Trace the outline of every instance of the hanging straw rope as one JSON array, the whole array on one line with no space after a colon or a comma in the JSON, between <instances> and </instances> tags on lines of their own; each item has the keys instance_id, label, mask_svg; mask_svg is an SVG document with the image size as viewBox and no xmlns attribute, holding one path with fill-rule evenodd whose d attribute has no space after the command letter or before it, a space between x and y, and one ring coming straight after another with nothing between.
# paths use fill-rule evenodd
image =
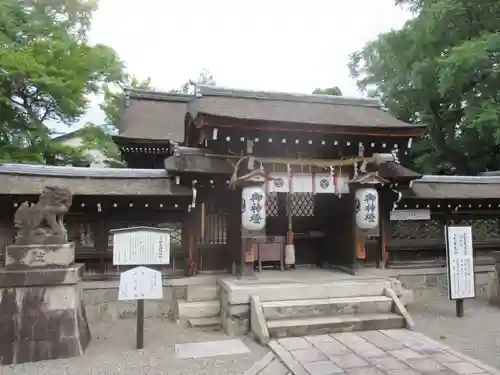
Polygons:
<instances>
[{"instance_id":1,"label":"hanging straw rope","mask_svg":"<svg viewBox=\"0 0 500 375\"><path fill-rule=\"evenodd\" d=\"M238 177L238 171L241 164L243 161L248 160L252 157L251 155L247 155L247 156L240 157L240 158L234 166L234 169L229 182L229 187L235 190L237 186L239 181L243 181L255 174L256 170L253 170L246 174Z\"/></svg>"}]
</instances>

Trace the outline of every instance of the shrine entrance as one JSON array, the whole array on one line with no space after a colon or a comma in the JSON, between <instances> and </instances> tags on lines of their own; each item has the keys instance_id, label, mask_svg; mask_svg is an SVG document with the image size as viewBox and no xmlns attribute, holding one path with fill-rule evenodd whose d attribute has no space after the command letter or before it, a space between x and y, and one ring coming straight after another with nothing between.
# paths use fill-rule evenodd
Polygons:
<instances>
[{"instance_id":1,"label":"shrine entrance","mask_svg":"<svg viewBox=\"0 0 500 375\"><path fill-rule=\"evenodd\" d=\"M293 240L295 247L295 260L297 266L316 266L320 268L336 268L353 274L356 261L355 243L354 199L352 194L337 195L333 194L317 194L306 192L292 193L288 197L288 193L271 192L267 194L266 227L267 244L259 246L259 253L264 267L278 265L280 254L283 254L290 219L293 235Z\"/></svg>"}]
</instances>

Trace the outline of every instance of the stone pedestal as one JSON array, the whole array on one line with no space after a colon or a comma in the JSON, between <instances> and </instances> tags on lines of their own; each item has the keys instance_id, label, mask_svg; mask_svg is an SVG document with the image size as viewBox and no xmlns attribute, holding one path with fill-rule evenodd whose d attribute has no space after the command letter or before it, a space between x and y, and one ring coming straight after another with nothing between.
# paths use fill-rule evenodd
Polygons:
<instances>
[{"instance_id":1,"label":"stone pedestal","mask_svg":"<svg viewBox=\"0 0 500 375\"><path fill-rule=\"evenodd\" d=\"M5 268L8 269L46 268L62 268L67 267L73 264L75 260L75 251L74 244L57 245L11 245L6 248L5 263Z\"/></svg>"},{"instance_id":2,"label":"stone pedestal","mask_svg":"<svg viewBox=\"0 0 500 375\"><path fill-rule=\"evenodd\" d=\"M82 355L90 342L91 337L83 303L83 294L81 280L84 265L74 263L74 245L41 246L36 244L30 246L9 246L6 251L6 267L0 270L0 365L6 365L60 358L65 358ZM71 251L73 251L73 260L69 263Z\"/></svg>"}]
</instances>

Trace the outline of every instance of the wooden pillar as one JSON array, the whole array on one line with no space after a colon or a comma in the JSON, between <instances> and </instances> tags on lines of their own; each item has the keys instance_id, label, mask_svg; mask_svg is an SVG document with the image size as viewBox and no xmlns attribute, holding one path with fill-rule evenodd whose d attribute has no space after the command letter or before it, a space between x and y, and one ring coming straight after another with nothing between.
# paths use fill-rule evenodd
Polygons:
<instances>
[{"instance_id":1,"label":"wooden pillar","mask_svg":"<svg viewBox=\"0 0 500 375\"><path fill-rule=\"evenodd\" d=\"M356 191L359 187L357 184L355 185L351 185L350 188L351 190L350 197L345 197L350 199L351 215L351 231L352 245L350 249L351 254L346 254L347 264L347 271L353 275L355 275L357 268L358 268L357 259L358 235L357 234L359 230L356 219L356 215L358 204L356 197ZM351 263L349 265L349 257Z\"/></svg>"},{"instance_id":2,"label":"wooden pillar","mask_svg":"<svg viewBox=\"0 0 500 375\"><path fill-rule=\"evenodd\" d=\"M110 228L107 220L103 220L100 216L93 215L88 218L92 224L92 231L94 235L94 242L95 250L101 257L99 261L99 273L106 273L106 261L105 256L108 249L108 244L109 232Z\"/></svg>"},{"instance_id":3,"label":"wooden pillar","mask_svg":"<svg viewBox=\"0 0 500 375\"><path fill-rule=\"evenodd\" d=\"M380 252L380 261L376 263L378 268L387 268L389 259L388 245L392 234L391 231L390 211L383 209L381 212L379 224L379 234L378 245Z\"/></svg>"},{"instance_id":4,"label":"wooden pillar","mask_svg":"<svg viewBox=\"0 0 500 375\"><path fill-rule=\"evenodd\" d=\"M227 223L227 244L229 248L229 255L231 258L231 265L234 264L237 268L240 264L242 255L241 246L242 242L241 241L242 236L241 231L241 191L227 190L226 201Z\"/></svg>"},{"instance_id":5,"label":"wooden pillar","mask_svg":"<svg viewBox=\"0 0 500 375\"><path fill-rule=\"evenodd\" d=\"M187 212L184 217L182 228L181 245L183 249L188 255L188 262L186 270L185 269L186 276L193 276L196 274L196 270L194 256L194 246L195 242L194 231L194 217L191 212Z\"/></svg>"}]
</instances>

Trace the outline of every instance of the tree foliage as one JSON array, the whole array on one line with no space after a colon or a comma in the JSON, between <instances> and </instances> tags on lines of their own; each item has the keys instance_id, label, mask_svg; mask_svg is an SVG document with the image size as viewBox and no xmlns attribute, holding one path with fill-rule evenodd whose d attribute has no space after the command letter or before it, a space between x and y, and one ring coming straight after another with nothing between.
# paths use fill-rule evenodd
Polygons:
<instances>
[{"instance_id":1,"label":"tree foliage","mask_svg":"<svg viewBox=\"0 0 500 375\"><path fill-rule=\"evenodd\" d=\"M350 66L351 74L357 79L360 88L371 95L380 96L388 109L399 118L410 123L423 123L427 125L427 133L413 151L413 160L420 169L428 173L447 173L470 174L500 168L500 2L493 0L470 1L466 0L397 0L397 4L409 7L414 12L414 18L407 22L403 28L382 34L351 56Z\"/></svg>"},{"instance_id":2,"label":"tree foliage","mask_svg":"<svg viewBox=\"0 0 500 375\"><path fill-rule=\"evenodd\" d=\"M313 94L327 95L338 96L342 96L342 92L341 90L338 86L334 86L334 87L324 89L316 88L313 92Z\"/></svg>"},{"instance_id":3,"label":"tree foliage","mask_svg":"<svg viewBox=\"0 0 500 375\"><path fill-rule=\"evenodd\" d=\"M109 47L102 45L91 45L86 41L92 13L96 6L95 2L80 0L68 0L64 1L42 0L23 2L16 0L0 0L0 161L28 163L66 162L77 159L84 162L86 157L77 150L57 143L51 140L51 132L47 125L47 121L56 121L70 125L78 120L87 109L89 95L99 93L105 84L121 81L123 77L123 65L114 51Z\"/></svg>"}]
</instances>

